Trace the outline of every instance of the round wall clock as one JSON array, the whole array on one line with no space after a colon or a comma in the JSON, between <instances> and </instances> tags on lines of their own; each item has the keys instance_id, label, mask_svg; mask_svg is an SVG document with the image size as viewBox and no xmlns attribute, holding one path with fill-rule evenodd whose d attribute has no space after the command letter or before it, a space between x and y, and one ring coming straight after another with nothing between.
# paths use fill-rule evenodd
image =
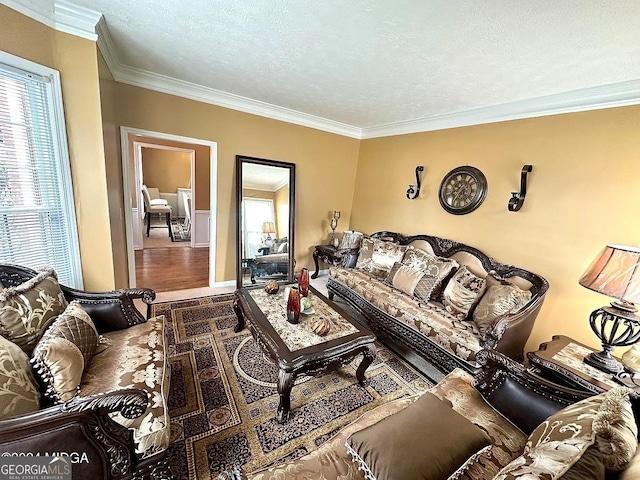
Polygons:
<instances>
[{"instance_id":1,"label":"round wall clock","mask_svg":"<svg viewBox=\"0 0 640 480\"><path fill-rule=\"evenodd\" d=\"M447 212L458 215L467 214L477 209L484 200L487 192L487 180L483 173L477 168L470 166L461 166L450 171L444 178L441 184L439 194L439 199L442 206Z\"/></svg>"}]
</instances>

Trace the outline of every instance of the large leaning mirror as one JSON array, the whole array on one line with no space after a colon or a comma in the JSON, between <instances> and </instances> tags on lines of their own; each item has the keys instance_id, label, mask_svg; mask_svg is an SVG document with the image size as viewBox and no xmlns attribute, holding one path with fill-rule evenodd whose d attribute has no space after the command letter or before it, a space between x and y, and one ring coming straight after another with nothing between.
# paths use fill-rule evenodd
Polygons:
<instances>
[{"instance_id":1,"label":"large leaning mirror","mask_svg":"<svg viewBox=\"0 0 640 480\"><path fill-rule=\"evenodd\" d=\"M295 173L295 164L237 155L236 160L237 223L237 287L263 284L270 280L275 280L282 283L293 282L294 262Z\"/></svg>"}]
</instances>

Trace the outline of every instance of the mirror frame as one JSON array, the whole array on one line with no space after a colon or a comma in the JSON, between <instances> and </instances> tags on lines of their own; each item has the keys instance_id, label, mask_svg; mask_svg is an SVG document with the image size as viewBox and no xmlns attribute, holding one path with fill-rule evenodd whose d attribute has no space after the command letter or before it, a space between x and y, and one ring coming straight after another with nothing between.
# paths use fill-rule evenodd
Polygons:
<instances>
[{"instance_id":1,"label":"mirror frame","mask_svg":"<svg viewBox=\"0 0 640 480\"><path fill-rule=\"evenodd\" d=\"M255 164L289 169L289 220L288 224L289 234L288 238L289 242L289 266L287 280L279 280L278 283L293 283L294 279L295 257L294 253L295 247L295 234L294 230L295 210L295 164L287 162L272 160L241 155L236 155L236 281L237 288L244 287L243 283L242 254L242 190L243 164Z\"/></svg>"}]
</instances>

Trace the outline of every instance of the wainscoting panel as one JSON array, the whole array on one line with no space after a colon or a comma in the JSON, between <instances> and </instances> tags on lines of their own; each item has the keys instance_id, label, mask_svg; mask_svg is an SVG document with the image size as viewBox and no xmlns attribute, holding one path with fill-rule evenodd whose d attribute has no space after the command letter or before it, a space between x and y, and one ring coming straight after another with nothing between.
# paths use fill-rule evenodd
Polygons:
<instances>
[{"instance_id":1,"label":"wainscoting panel","mask_svg":"<svg viewBox=\"0 0 640 480\"><path fill-rule=\"evenodd\" d=\"M195 247L208 247L210 242L209 234L210 230L210 210L195 210Z\"/></svg>"},{"instance_id":2,"label":"wainscoting panel","mask_svg":"<svg viewBox=\"0 0 640 480\"><path fill-rule=\"evenodd\" d=\"M132 208L132 216L133 236L134 250L139 250L143 249L142 238L143 220L138 213L138 208Z\"/></svg>"}]
</instances>

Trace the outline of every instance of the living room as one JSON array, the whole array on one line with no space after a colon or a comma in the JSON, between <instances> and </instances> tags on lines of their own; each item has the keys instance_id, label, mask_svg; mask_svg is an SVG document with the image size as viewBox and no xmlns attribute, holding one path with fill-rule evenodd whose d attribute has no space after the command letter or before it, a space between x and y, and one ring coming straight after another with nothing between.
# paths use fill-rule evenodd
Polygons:
<instances>
[{"instance_id":1,"label":"living room","mask_svg":"<svg viewBox=\"0 0 640 480\"><path fill-rule=\"evenodd\" d=\"M60 71L85 291L104 291L130 287L121 150L121 126L217 143L215 170L201 179L214 193L208 204L197 208L209 211L213 234L209 246L214 266L212 288L236 285L235 165L236 154L295 163L296 167L295 268L312 267L314 246L328 241L331 211L341 211L339 231L356 230L368 234L383 230L412 234L425 233L466 243L501 261L536 272L548 280L550 288L525 349L532 352L554 335L565 335L594 348L600 346L587 321L591 312L602 305L605 298L579 286L578 280L599 251L608 243L640 245L640 226L636 221L640 198L638 156L640 149L640 81L632 60L627 59L629 75L619 80L620 98L603 89L589 108L553 108L550 101L544 113L519 117L508 111L496 111L488 120L394 134L360 136L324 130L167 93L116 80L107 63L113 62L113 52L102 52L97 41L56 29L54 20L43 23L13 8L19 1L0 4L0 50ZM450 215L438 203L438 188L449 170L469 164L481 170L489 183L486 199L479 208L467 215ZM507 210L510 193L519 189L521 168L526 164L533 165L524 206L518 213ZM418 165L423 165L421 193L412 201L404 195ZM616 38L611 38L597 55L616 55ZM553 74L579 66L558 61ZM531 97L542 97L532 90Z\"/></svg>"}]
</instances>

